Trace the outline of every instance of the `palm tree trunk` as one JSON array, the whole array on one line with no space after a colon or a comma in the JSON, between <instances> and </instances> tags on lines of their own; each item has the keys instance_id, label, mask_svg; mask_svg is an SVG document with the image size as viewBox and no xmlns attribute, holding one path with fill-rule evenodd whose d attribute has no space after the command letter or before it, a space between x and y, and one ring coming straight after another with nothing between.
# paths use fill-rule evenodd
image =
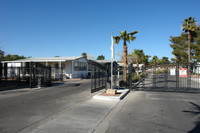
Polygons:
<instances>
[{"instance_id":1,"label":"palm tree trunk","mask_svg":"<svg viewBox=\"0 0 200 133\"><path fill-rule=\"evenodd\" d=\"M188 35L188 72L190 72L191 67L190 69L191 54L190 56L191 52L191 38L192 40L191 36L191 32L189 30ZM188 73L189 74L190 76L190 73Z\"/></svg>"},{"instance_id":2,"label":"palm tree trunk","mask_svg":"<svg viewBox=\"0 0 200 133\"><path fill-rule=\"evenodd\" d=\"M128 65L127 58L127 45L125 40L124 39L123 52L124 52L123 63L124 67L123 72L123 81L125 81L126 83L127 75L127 63Z\"/></svg>"},{"instance_id":3,"label":"palm tree trunk","mask_svg":"<svg viewBox=\"0 0 200 133\"><path fill-rule=\"evenodd\" d=\"M137 70L136 72L138 77L139 73L139 63L138 54L136 58Z\"/></svg>"}]
</instances>

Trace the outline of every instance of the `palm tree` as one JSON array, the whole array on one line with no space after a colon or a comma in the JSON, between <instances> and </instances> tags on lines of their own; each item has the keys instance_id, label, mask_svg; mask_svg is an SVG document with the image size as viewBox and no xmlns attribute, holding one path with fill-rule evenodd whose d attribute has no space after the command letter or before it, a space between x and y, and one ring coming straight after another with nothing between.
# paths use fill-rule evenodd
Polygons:
<instances>
[{"instance_id":1,"label":"palm tree","mask_svg":"<svg viewBox=\"0 0 200 133\"><path fill-rule=\"evenodd\" d=\"M148 66L149 61L148 61L151 56L149 55L144 55L142 58L142 62L144 65L144 69L146 69L147 64Z\"/></svg>"},{"instance_id":2,"label":"palm tree","mask_svg":"<svg viewBox=\"0 0 200 133\"><path fill-rule=\"evenodd\" d=\"M135 49L133 54L136 56L136 64L137 68L136 66L137 70L137 72L136 70L137 75L139 75L139 58L141 61L141 59L144 55L144 54L143 50L137 49Z\"/></svg>"},{"instance_id":3,"label":"palm tree","mask_svg":"<svg viewBox=\"0 0 200 133\"><path fill-rule=\"evenodd\" d=\"M139 67L140 62L142 64L144 64L144 69L145 69L149 62L150 61L148 61L151 56L147 55L145 55L144 51L141 49L135 49L133 53L128 55L128 61L132 62L134 65L134 63L138 65L135 65L138 67L136 68L140 68ZM136 70L139 71L138 69Z\"/></svg>"},{"instance_id":4,"label":"palm tree","mask_svg":"<svg viewBox=\"0 0 200 133\"><path fill-rule=\"evenodd\" d=\"M195 18L191 17L187 18L183 21L182 28L183 26L183 31L186 33L188 33L188 70L190 70L190 66L191 54L191 47L192 37L194 36L192 36L196 29L196 24L197 20L196 22Z\"/></svg>"},{"instance_id":5,"label":"palm tree","mask_svg":"<svg viewBox=\"0 0 200 133\"><path fill-rule=\"evenodd\" d=\"M132 41L137 37L134 37L134 34L138 33L138 31L134 31L129 33L126 32L128 31L120 31L120 36L115 36L113 37L114 41L114 43L118 44L120 41L121 39L123 42L123 54L124 52L123 59L124 68L123 71L123 80L126 81L127 73L126 74L128 62L127 59L127 48L128 50L127 45L127 41L129 44L131 40Z\"/></svg>"}]
</instances>

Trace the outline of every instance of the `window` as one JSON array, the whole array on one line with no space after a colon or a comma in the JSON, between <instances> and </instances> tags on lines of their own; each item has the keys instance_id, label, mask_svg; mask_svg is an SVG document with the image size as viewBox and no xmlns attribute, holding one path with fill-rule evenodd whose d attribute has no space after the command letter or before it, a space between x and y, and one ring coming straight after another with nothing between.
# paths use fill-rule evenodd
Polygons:
<instances>
[{"instance_id":1,"label":"window","mask_svg":"<svg viewBox=\"0 0 200 133\"><path fill-rule=\"evenodd\" d=\"M87 69L87 64L84 62L74 62L74 70L77 71L86 71Z\"/></svg>"}]
</instances>

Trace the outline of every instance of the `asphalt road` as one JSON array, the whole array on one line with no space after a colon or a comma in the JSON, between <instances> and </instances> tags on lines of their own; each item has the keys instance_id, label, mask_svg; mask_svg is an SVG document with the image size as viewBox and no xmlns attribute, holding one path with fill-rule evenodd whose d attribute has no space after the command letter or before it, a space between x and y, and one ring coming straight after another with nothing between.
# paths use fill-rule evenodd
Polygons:
<instances>
[{"instance_id":1,"label":"asphalt road","mask_svg":"<svg viewBox=\"0 0 200 133\"><path fill-rule=\"evenodd\" d=\"M70 109L72 107L83 101L88 99L91 98L92 94L90 92L90 80L77 80L79 81L72 82L68 82L64 84L61 84L57 86L47 88L43 88L36 90L18 90L14 91L0 92L0 132L3 133L13 133L18 132L28 127L29 128L33 128L36 126L41 124L46 121L55 117L64 110Z\"/></svg>"}]
</instances>

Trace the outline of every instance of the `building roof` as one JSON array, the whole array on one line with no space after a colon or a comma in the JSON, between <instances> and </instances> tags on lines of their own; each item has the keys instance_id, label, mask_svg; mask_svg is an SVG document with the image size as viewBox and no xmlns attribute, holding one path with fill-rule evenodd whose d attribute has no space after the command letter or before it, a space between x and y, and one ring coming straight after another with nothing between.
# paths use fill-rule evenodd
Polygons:
<instances>
[{"instance_id":1,"label":"building roof","mask_svg":"<svg viewBox=\"0 0 200 133\"><path fill-rule=\"evenodd\" d=\"M93 60L99 63L111 63L111 60Z\"/></svg>"},{"instance_id":2,"label":"building roof","mask_svg":"<svg viewBox=\"0 0 200 133\"><path fill-rule=\"evenodd\" d=\"M38 58L28 58L19 60L11 61L2 61L2 63L15 62L63 62L67 61L76 60L81 58L85 58L83 57L40 57Z\"/></svg>"}]
</instances>

